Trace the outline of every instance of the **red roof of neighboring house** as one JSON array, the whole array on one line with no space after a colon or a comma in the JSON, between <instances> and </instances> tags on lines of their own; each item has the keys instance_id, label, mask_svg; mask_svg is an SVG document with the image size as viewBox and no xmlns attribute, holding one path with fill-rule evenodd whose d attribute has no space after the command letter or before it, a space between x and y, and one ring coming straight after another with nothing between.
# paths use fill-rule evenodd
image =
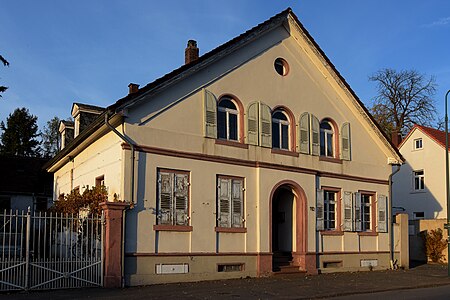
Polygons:
<instances>
[{"instance_id":1,"label":"red roof of neighboring house","mask_svg":"<svg viewBox=\"0 0 450 300\"><path fill-rule=\"evenodd\" d=\"M444 148L446 144L446 140L445 131L442 131L437 129L416 124L411 130L399 146L399 149L409 137L411 134L416 128L420 130ZM449 144L450 142L450 133L449 136Z\"/></svg>"}]
</instances>

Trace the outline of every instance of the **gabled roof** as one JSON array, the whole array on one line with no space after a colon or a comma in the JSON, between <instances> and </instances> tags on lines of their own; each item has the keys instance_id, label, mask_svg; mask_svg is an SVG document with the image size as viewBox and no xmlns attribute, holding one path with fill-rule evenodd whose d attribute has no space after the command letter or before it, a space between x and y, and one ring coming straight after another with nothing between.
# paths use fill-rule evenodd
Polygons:
<instances>
[{"instance_id":1,"label":"gabled roof","mask_svg":"<svg viewBox=\"0 0 450 300\"><path fill-rule=\"evenodd\" d=\"M91 124L85 131L93 132L102 125L101 119L103 119L105 113L115 113L125 106L133 104L145 95L156 93L162 88L183 79L201 69L206 67L214 62L216 57L220 57L234 51L243 45L257 38L262 34L288 21L290 16L292 18L321 57L336 75L338 80L342 83L352 96L363 113L374 128L377 134L393 152L401 162L404 160L397 148L392 143L377 123L359 98L328 58L306 29L301 23L290 7L249 30L199 57L198 59L190 63L186 64L159 78L141 88L136 92L125 96L106 108L96 121ZM79 136L74 140L59 153L54 158L46 167L50 167L79 144L83 141Z\"/></svg>"},{"instance_id":2,"label":"gabled roof","mask_svg":"<svg viewBox=\"0 0 450 300\"><path fill-rule=\"evenodd\" d=\"M400 149L403 145L409 138L413 132L416 129L421 131L433 140L439 145L445 149L446 145L446 138L445 131L442 131L437 129L415 124L411 130L398 147ZM449 141L450 144L450 134L448 135Z\"/></svg>"}]
</instances>

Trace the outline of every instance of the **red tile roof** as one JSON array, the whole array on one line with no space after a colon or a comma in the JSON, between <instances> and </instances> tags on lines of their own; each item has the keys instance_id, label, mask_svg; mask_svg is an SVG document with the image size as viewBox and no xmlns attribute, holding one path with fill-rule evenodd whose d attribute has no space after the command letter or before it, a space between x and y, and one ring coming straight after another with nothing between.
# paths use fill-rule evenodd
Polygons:
<instances>
[{"instance_id":1,"label":"red tile roof","mask_svg":"<svg viewBox=\"0 0 450 300\"><path fill-rule=\"evenodd\" d=\"M418 128L419 129L426 134L444 148L445 148L446 142L445 131L443 131L433 128L420 125L414 125L413 129L412 128L411 133L414 129L414 128ZM450 133L449 136L449 144L450 142Z\"/></svg>"}]
</instances>

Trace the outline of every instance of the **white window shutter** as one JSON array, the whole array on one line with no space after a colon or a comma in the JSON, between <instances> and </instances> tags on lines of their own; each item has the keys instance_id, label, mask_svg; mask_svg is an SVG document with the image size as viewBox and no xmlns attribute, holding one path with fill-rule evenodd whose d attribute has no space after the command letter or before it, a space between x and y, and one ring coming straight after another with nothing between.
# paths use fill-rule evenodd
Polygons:
<instances>
[{"instance_id":1,"label":"white window shutter","mask_svg":"<svg viewBox=\"0 0 450 300\"><path fill-rule=\"evenodd\" d=\"M174 191L175 197L175 225L188 225L189 221L188 214L188 193L189 189L188 174L175 174L175 193Z\"/></svg>"},{"instance_id":2,"label":"white window shutter","mask_svg":"<svg viewBox=\"0 0 450 300\"><path fill-rule=\"evenodd\" d=\"M261 103L260 104L260 109L259 114L260 118L260 146L270 148L272 147L272 132L271 115L271 111L270 107L265 104Z\"/></svg>"},{"instance_id":3,"label":"white window shutter","mask_svg":"<svg viewBox=\"0 0 450 300\"><path fill-rule=\"evenodd\" d=\"M241 180L232 180L232 227L243 227L243 181Z\"/></svg>"},{"instance_id":4,"label":"white window shutter","mask_svg":"<svg viewBox=\"0 0 450 300\"><path fill-rule=\"evenodd\" d=\"M225 179L219 178L218 193L218 208L217 206L218 212L218 227L230 227L231 219L230 215L231 213L230 200L231 188L230 179Z\"/></svg>"},{"instance_id":5,"label":"white window shutter","mask_svg":"<svg viewBox=\"0 0 450 300\"><path fill-rule=\"evenodd\" d=\"M353 197L352 192L345 191L344 193L343 200L343 230L346 231L353 231L353 200L352 202Z\"/></svg>"},{"instance_id":6,"label":"white window shutter","mask_svg":"<svg viewBox=\"0 0 450 300\"><path fill-rule=\"evenodd\" d=\"M173 198L173 174L171 173L159 172L158 185L159 187L158 216L159 219L158 224L165 224L172 225L173 215L172 216Z\"/></svg>"},{"instance_id":7,"label":"white window shutter","mask_svg":"<svg viewBox=\"0 0 450 300\"><path fill-rule=\"evenodd\" d=\"M259 129L258 131L259 123L259 103L257 102L253 102L248 106L247 117L247 144L256 145L260 144L259 143Z\"/></svg>"},{"instance_id":8,"label":"white window shutter","mask_svg":"<svg viewBox=\"0 0 450 300\"><path fill-rule=\"evenodd\" d=\"M324 192L322 189L318 189L317 191L317 195L316 214L317 230L324 230Z\"/></svg>"},{"instance_id":9,"label":"white window shutter","mask_svg":"<svg viewBox=\"0 0 450 300\"><path fill-rule=\"evenodd\" d=\"M358 193L354 193L354 225L355 231L361 231L362 229L361 203L361 193L357 192Z\"/></svg>"},{"instance_id":10,"label":"white window shutter","mask_svg":"<svg viewBox=\"0 0 450 300\"><path fill-rule=\"evenodd\" d=\"M387 232L388 227L387 216L387 197L384 195L378 195L377 200L377 208L378 224L377 231L380 232Z\"/></svg>"},{"instance_id":11,"label":"white window shutter","mask_svg":"<svg viewBox=\"0 0 450 300\"><path fill-rule=\"evenodd\" d=\"M318 118L313 115L311 115L311 149L312 155L318 156L320 153L320 138L319 140L320 134L320 124Z\"/></svg>"},{"instance_id":12,"label":"white window shutter","mask_svg":"<svg viewBox=\"0 0 450 300\"><path fill-rule=\"evenodd\" d=\"M204 93L203 92L204 104L204 114L205 136L208 137L213 138L217 138L217 102L216 98L213 93L205 89L203 89Z\"/></svg>"},{"instance_id":13,"label":"white window shutter","mask_svg":"<svg viewBox=\"0 0 450 300\"><path fill-rule=\"evenodd\" d=\"M345 123L342 125L341 132L341 158L344 160L351 160L351 147L350 128L350 123Z\"/></svg>"},{"instance_id":14,"label":"white window shutter","mask_svg":"<svg viewBox=\"0 0 450 300\"><path fill-rule=\"evenodd\" d=\"M309 113L305 112L300 116L299 125L299 142L300 152L306 154L310 154L310 120Z\"/></svg>"}]
</instances>

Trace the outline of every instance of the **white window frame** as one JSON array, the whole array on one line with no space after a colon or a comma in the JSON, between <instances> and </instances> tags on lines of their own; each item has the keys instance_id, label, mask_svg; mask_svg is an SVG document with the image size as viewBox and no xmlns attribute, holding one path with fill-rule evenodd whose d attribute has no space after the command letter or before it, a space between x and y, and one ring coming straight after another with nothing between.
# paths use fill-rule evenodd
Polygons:
<instances>
[{"instance_id":1,"label":"white window frame","mask_svg":"<svg viewBox=\"0 0 450 300\"><path fill-rule=\"evenodd\" d=\"M279 145L273 145L273 142L272 143L273 147L273 148L283 150L289 150L291 146L290 135L290 129L291 131L290 124L290 120L288 115L282 110L275 110L272 114L272 123L274 124L278 124L277 133L273 132L272 133L272 141L273 141L273 135L278 134L279 140ZM288 141L287 148L283 148L282 145L283 137L283 133L282 129L283 125L287 126L287 139ZM281 120L273 117L277 112L281 112L287 118L287 122L286 120Z\"/></svg>"},{"instance_id":2,"label":"white window frame","mask_svg":"<svg viewBox=\"0 0 450 300\"><path fill-rule=\"evenodd\" d=\"M324 132L324 148L325 150L323 156L320 152L320 156L329 157L335 157L335 143L334 141L335 137L335 133L333 129L334 128L332 123L331 122L327 120L323 120L320 124L319 129L320 127L320 135ZM328 151L328 134L331 134L332 143L331 156L326 154L328 153ZM321 128L322 123L324 123L324 122L328 123L332 129L330 130ZM319 145L321 141L321 140L320 136L319 135Z\"/></svg>"},{"instance_id":3,"label":"white window frame","mask_svg":"<svg viewBox=\"0 0 450 300\"><path fill-rule=\"evenodd\" d=\"M413 140L413 149L416 150L422 150L423 148L423 140L422 138L418 138ZM418 145L419 144L421 145Z\"/></svg>"},{"instance_id":4,"label":"white window frame","mask_svg":"<svg viewBox=\"0 0 450 300\"><path fill-rule=\"evenodd\" d=\"M412 181L413 187L413 191L416 192L421 192L425 190L425 178L424 171L423 169L421 170L414 170L413 173L413 183ZM416 180L418 180L418 186L416 186ZM418 174L418 173L422 173L423 174Z\"/></svg>"},{"instance_id":5,"label":"white window frame","mask_svg":"<svg viewBox=\"0 0 450 300\"><path fill-rule=\"evenodd\" d=\"M232 109L220 106L220 102L224 100L226 100L230 101L234 104L236 108L238 107L237 103L232 99L230 98L224 98L219 101L218 106L218 113L220 112L224 112L225 114L225 118L226 136L225 140L234 141L239 141L239 132L240 127L239 120L239 110L237 109ZM230 121L229 123L230 114L236 115L237 128L236 129L236 140L230 138ZM218 136L219 138L219 134L218 132Z\"/></svg>"},{"instance_id":6,"label":"white window frame","mask_svg":"<svg viewBox=\"0 0 450 300\"><path fill-rule=\"evenodd\" d=\"M189 226L190 220L189 210L190 206L190 173L186 171L167 169L157 169L158 186L158 193L157 200L158 198L157 209L157 225L180 226ZM161 205L162 183L161 175L167 175L171 176L171 188L170 186L171 199L170 208L168 212L169 216L168 220L164 221ZM187 185L186 198L187 196L184 212L178 212L176 200L177 194L176 179L177 175L180 176L187 176ZM178 219L178 214L182 213L181 214L181 219Z\"/></svg>"},{"instance_id":7,"label":"white window frame","mask_svg":"<svg viewBox=\"0 0 450 300\"><path fill-rule=\"evenodd\" d=\"M324 230L336 230L338 224L337 223L337 212L338 200L337 198L339 193L336 191L328 189L323 189L324 205ZM330 204L334 204L334 211L333 209L334 217L334 225L332 228L330 225L331 218L330 217L331 212L330 208ZM333 194L334 196L334 200L330 200L328 196L326 195Z\"/></svg>"},{"instance_id":8,"label":"white window frame","mask_svg":"<svg viewBox=\"0 0 450 300\"><path fill-rule=\"evenodd\" d=\"M361 195L361 231L372 231L374 225L372 221L372 217L373 213L372 208L372 201L374 201L373 196L372 194L362 192ZM369 208L369 215L367 216L365 215L364 210L365 206ZM369 201L370 202L366 203L362 200L366 197L368 197ZM368 224L370 226L367 226L367 222Z\"/></svg>"}]
</instances>

